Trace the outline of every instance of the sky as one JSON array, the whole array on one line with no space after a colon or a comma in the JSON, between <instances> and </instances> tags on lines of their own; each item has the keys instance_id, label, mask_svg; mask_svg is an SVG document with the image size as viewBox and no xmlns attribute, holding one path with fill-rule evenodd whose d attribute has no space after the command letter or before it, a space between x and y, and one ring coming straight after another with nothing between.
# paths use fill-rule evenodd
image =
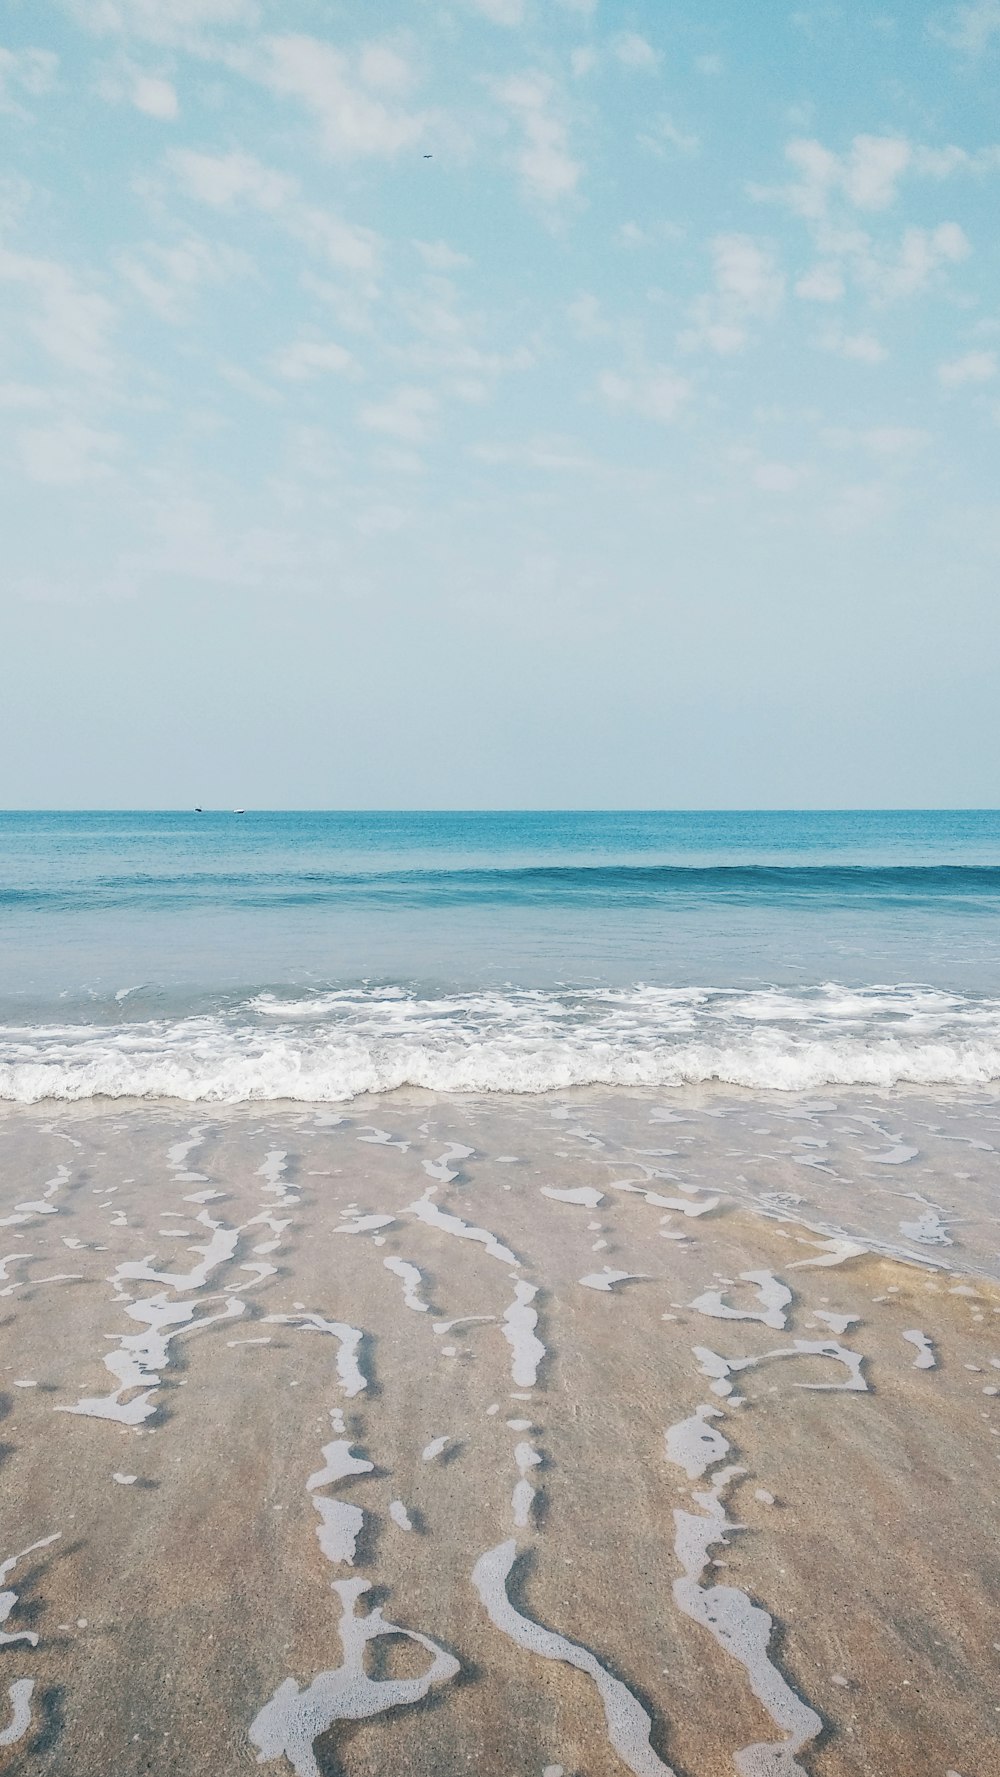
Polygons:
<instances>
[{"instance_id":1,"label":"sky","mask_svg":"<svg viewBox=\"0 0 1000 1777\"><path fill-rule=\"evenodd\" d=\"M953 5L687 0L7 0L0 23L0 807L519 807L996 806L1000 801L997 664L1000 659L1000 231L1000 0Z\"/></svg>"}]
</instances>

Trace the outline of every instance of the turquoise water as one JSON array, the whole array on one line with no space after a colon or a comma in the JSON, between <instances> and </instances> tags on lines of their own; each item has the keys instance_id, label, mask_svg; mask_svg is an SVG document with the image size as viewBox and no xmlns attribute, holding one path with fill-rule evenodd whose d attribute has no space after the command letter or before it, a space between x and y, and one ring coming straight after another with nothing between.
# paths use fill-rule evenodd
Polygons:
<instances>
[{"instance_id":1,"label":"turquoise water","mask_svg":"<svg viewBox=\"0 0 1000 1777\"><path fill-rule=\"evenodd\" d=\"M661 1083L715 1077L775 1088L845 1080L981 1081L1000 1077L1000 817L996 811L861 813L91 813L0 814L0 1097L26 1098L136 1092L199 1098L339 1097L409 1082L444 1090L541 1090L589 1081Z\"/></svg>"}]
</instances>

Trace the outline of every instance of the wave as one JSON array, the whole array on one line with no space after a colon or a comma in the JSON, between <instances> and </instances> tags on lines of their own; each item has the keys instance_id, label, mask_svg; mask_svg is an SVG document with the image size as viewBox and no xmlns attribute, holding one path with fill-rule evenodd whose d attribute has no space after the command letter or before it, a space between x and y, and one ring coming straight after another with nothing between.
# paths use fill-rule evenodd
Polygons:
<instances>
[{"instance_id":1,"label":"wave","mask_svg":"<svg viewBox=\"0 0 1000 1777\"><path fill-rule=\"evenodd\" d=\"M232 1104L251 1101L343 1102L363 1094L416 1086L440 1093L537 1094L580 1086L664 1088L712 1082L770 1092L790 1092L826 1086L981 1086L1000 1080L1000 1003L913 985L849 989L830 983L802 991L635 988L549 992L509 991L425 998L398 988L317 993L295 999L263 993L229 1010L173 1019L0 1028L0 1099L18 1103L99 1098L162 1098Z\"/></svg>"},{"instance_id":2,"label":"wave","mask_svg":"<svg viewBox=\"0 0 1000 1777\"><path fill-rule=\"evenodd\" d=\"M504 902L592 901L602 904L670 901L829 902L961 902L965 908L1000 897L1000 866L955 864L756 864L577 863L454 868L409 868L378 871L262 870L139 873L96 877L76 885L0 887L0 909L35 911L223 905L227 907L290 906L345 900L381 906Z\"/></svg>"}]
</instances>

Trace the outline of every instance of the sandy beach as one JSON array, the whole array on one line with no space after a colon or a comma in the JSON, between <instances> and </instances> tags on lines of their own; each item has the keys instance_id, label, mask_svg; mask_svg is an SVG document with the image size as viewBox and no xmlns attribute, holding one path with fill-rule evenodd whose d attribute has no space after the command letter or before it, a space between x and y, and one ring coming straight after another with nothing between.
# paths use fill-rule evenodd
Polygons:
<instances>
[{"instance_id":1,"label":"sandy beach","mask_svg":"<svg viewBox=\"0 0 1000 1777\"><path fill-rule=\"evenodd\" d=\"M511 1100L404 1094L330 1107L6 1106L0 1119L3 1365L1 1770L69 1777L198 1777L259 1768L301 1776L480 1771L512 1777L641 1775L982 1777L996 1766L1000 1293L989 1209L1000 1115L992 1095L837 1093L813 1099L696 1090Z\"/></svg>"}]
</instances>

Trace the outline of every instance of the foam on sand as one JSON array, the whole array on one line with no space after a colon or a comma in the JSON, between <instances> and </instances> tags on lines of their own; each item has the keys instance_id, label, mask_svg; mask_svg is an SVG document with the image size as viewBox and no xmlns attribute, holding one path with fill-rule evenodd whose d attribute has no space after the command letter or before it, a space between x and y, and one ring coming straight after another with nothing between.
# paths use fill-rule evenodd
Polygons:
<instances>
[{"instance_id":1,"label":"foam on sand","mask_svg":"<svg viewBox=\"0 0 1000 1777\"><path fill-rule=\"evenodd\" d=\"M631 1280L642 1280L645 1275L621 1271L606 1265L601 1272L588 1274L581 1278L579 1282L582 1286L593 1290L609 1292L619 1283Z\"/></svg>"},{"instance_id":2,"label":"foam on sand","mask_svg":"<svg viewBox=\"0 0 1000 1777\"><path fill-rule=\"evenodd\" d=\"M31 1699L34 1689L34 1679L22 1678L11 1683L8 1687L8 1696L11 1706L11 1718L0 1732L0 1748L13 1745L23 1738L31 1723Z\"/></svg>"},{"instance_id":3,"label":"foam on sand","mask_svg":"<svg viewBox=\"0 0 1000 1777\"><path fill-rule=\"evenodd\" d=\"M384 1267L402 1280L404 1288L403 1298L405 1306L414 1311L423 1313L429 1311L429 1304L422 1299L418 1293L422 1278L422 1274L417 1266L397 1257L388 1257L383 1260Z\"/></svg>"},{"instance_id":4,"label":"foam on sand","mask_svg":"<svg viewBox=\"0 0 1000 1777\"><path fill-rule=\"evenodd\" d=\"M512 1538L482 1555L473 1569L472 1582L493 1624L518 1646L545 1659L563 1662L585 1672L593 1681L601 1697L610 1745L635 1777L675 1777L670 1767L658 1758L650 1744L652 1720L629 1689L603 1667L592 1652L520 1614L510 1602L506 1585L518 1554L517 1542Z\"/></svg>"},{"instance_id":5,"label":"foam on sand","mask_svg":"<svg viewBox=\"0 0 1000 1777\"><path fill-rule=\"evenodd\" d=\"M512 1348L512 1379L518 1388L532 1388L536 1385L538 1366L546 1355L546 1349L535 1333L538 1321L537 1311L530 1305L537 1294L537 1287L518 1280L515 1284L515 1300L506 1310L503 1317L503 1335Z\"/></svg>"},{"instance_id":6,"label":"foam on sand","mask_svg":"<svg viewBox=\"0 0 1000 1777\"><path fill-rule=\"evenodd\" d=\"M317 1332L330 1335L337 1339L339 1346L336 1365L343 1392L350 1398L366 1389L367 1381L361 1370L358 1355L364 1335L362 1330L343 1323L327 1320L318 1314L309 1311L289 1314L272 1314L264 1317L266 1324L294 1325L306 1332Z\"/></svg>"},{"instance_id":7,"label":"foam on sand","mask_svg":"<svg viewBox=\"0 0 1000 1777\"><path fill-rule=\"evenodd\" d=\"M745 1669L751 1689L786 1739L777 1745L756 1744L734 1753L734 1763L741 1777L806 1777L805 1770L794 1756L823 1730L819 1715L798 1697L768 1657L774 1620L736 1587L700 1584L712 1546L725 1542L729 1532L742 1528L728 1519L721 1496L729 1481L744 1471L731 1468L720 1473L710 1490L693 1495L702 1512L698 1515L679 1509L674 1512L676 1530L675 1551L684 1573L674 1581L673 1594L679 1608L711 1634L718 1644Z\"/></svg>"},{"instance_id":8,"label":"foam on sand","mask_svg":"<svg viewBox=\"0 0 1000 1777\"><path fill-rule=\"evenodd\" d=\"M364 1617L357 1616L357 1602L371 1587L365 1579L333 1582L333 1588L341 1600L340 1636L344 1655L341 1667L321 1673L302 1691L292 1677L285 1680L250 1724L249 1736L261 1764L285 1756L297 1777L322 1777L313 1749L314 1742L338 1722L363 1720L420 1701L431 1688L453 1679L460 1671L459 1661L424 1634L385 1621L380 1608L374 1608ZM425 1672L417 1678L371 1679L365 1669L365 1646L382 1636L401 1636L426 1650L432 1658Z\"/></svg>"},{"instance_id":9,"label":"foam on sand","mask_svg":"<svg viewBox=\"0 0 1000 1777\"><path fill-rule=\"evenodd\" d=\"M430 1187L421 1198L407 1206L407 1211L428 1225L455 1237L480 1243L489 1255L505 1264L518 1265L517 1257L491 1233L485 1229L471 1225L457 1216L442 1210L433 1200L437 1187Z\"/></svg>"},{"instance_id":10,"label":"foam on sand","mask_svg":"<svg viewBox=\"0 0 1000 1777\"><path fill-rule=\"evenodd\" d=\"M913 1362L913 1367L921 1369L936 1368L937 1361L931 1340L924 1332L916 1329L902 1332L902 1338L917 1348L917 1355Z\"/></svg>"},{"instance_id":11,"label":"foam on sand","mask_svg":"<svg viewBox=\"0 0 1000 1777\"><path fill-rule=\"evenodd\" d=\"M786 1324L786 1310L793 1300L792 1292L769 1272L761 1270L741 1272L741 1280L753 1284L761 1306L760 1310L734 1308L724 1302L722 1292L718 1290L707 1290L690 1304L693 1308L710 1317L757 1321L776 1330L783 1330Z\"/></svg>"}]
</instances>

